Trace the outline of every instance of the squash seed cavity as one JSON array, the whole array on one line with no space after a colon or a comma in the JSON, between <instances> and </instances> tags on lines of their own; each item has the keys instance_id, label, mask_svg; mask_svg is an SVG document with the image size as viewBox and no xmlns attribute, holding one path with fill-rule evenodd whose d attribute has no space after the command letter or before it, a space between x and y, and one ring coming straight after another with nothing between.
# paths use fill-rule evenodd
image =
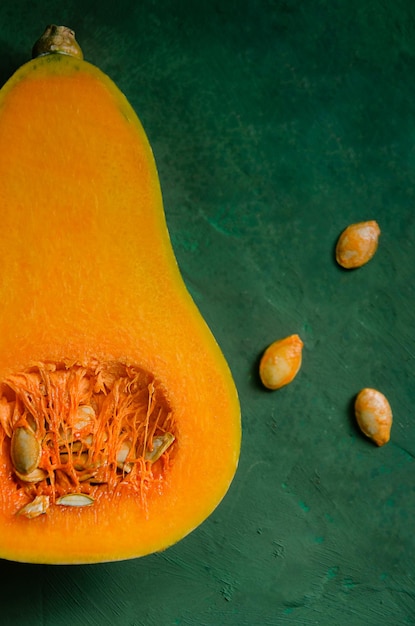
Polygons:
<instances>
[{"instance_id":1,"label":"squash seed cavity","mask_svg":"<svg viewBox=\"0 0 415 626\"><path fill-rule=\"evenodd\" d=\"M136 366L113 362L95 362L88 366L45 363L10 376L0 384L0 434L8 451L10 470L18 492L23 491L30 501L15 512L31 520L50 510L53 506L78 508L92 506L102 498L111 498L116 492L131 493L144 508L152 487L156 487L159 494L167 472L173 461L176 439L174 417L160 384L148 373Z\"/></svg>"}]
</instances>

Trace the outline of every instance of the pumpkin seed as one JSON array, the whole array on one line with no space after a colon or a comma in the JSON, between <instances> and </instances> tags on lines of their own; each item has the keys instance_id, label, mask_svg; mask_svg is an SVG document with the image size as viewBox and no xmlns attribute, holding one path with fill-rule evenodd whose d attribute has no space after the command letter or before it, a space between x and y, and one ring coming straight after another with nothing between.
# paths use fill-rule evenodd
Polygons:
<instances>
[{"instance_id":1,"label":"pumpkin seed","mask_svg":"<svg viewBox=\"0 0 415 626\"><path fill-rule=\"evenodd\" d=\"M134 466L134 464L130 462L131 463L124 463L122 466L118 465L116 466L125 474L129 474L132 470Z\"/></svg>"},{"instance_id":2,"label":"pumpkin seed","mask_svg":"<svg viewBox=\"0 0 415 626\"><path fill-rule=\"evenodd\" d=\"M77 478L80 482L84 482L89 481L95 477L97 472L97 470L91 469L93 470L85 469L77 472Z\"/></svg>"},{"instance_id":3,"label":"pumpkin seed","mask_svg":"<svg viewBox=\"0 0 415 626\"><path fill-rule=\"evenodd\" d=\"M81 471L87 468L88 464L89 456L87 452L83 452L79 454L70 455L67 451L60 453L59 458L61 464L66 465L71 459L73 464L74 470ZM91 464L90 468L95 466L95 464Z\"/></svg>"},{"instance_id":4,"label":"pumpkin seed","mask_svg":"<svg viewBox=\"0 0 415 626\"><path fill-rule=\"evenodd\" d=\"M75 416L73 419L70 427L61 426L59 430L59 438L58 442L60 446L71 444L84 444L91 445L93 441L93 434L86 429L92 431L96 414L92 406L86 405L79 405ZM79 435L80 431L84 431L80 437Z\"/></svg>"},{"instance_id":5,"label":"pumpkin seed","mask_svg":"<svg viewBox=\"0 0 415 626\"><path fill-rule=\"evenodd\" d=\"M29 483L38 483L47 478L48 474L46 471L40 468L36 468L28 474L23 474L15 470L16 475L23 481Z\"/></svg>"},{"instance_id":6,"label":"pumpkin seed","mask_svg":"<svg viewBox=\"0 0 415 626\"><path fill-rule=\"evenodd\" d=\"M355 401L355 413L358 424L362 432L375 443L380 447L389 441L393 418L392 411L389 402L383 394L375 389L368 388L364 388L358 394Z\"/></svg>"},{"instance_id":7,"label":"pumpkin seed","mask_svg":"<svg viewBox=\"0 0 415 626\"><path fill-rule=\"evenodd\" d=\"M347 269L352 269L360 267L368 262L374 255L377 249L380 232L379 226L375 220L368 220L370 221L361 222L349 225L341 234L336 245L336 259L339 265Z\"/></svg>"},{"instance_id":8,"label":"pumpkin seed","mask_svg":"<svg viewBox=\"0 0 415 626\"><path fill-rule=\"evenodd\" d=\"M92 426L94 422L96 414L92 406L88 405L80 405L77 410L77 414L73 421L73 430L79 431L89 426Z\"/></svg>"},{"instance_id":9,"label":"pumpkin seed","mask_svg":"<svg viewBox=\"0 0 415 626\"><path fill-rule=\"evenodd\" d=\"M58 444L61 449L65 449L70 445L72 450L77 450L84 446L91 446L94 440L94 436L91 433L86 436L79 436L79 434L75 434L73 430L69 428L65 430L61 428L59 434L58 440Z\"/></svg>"},{"instance_id":10,"label":"pumpkin seed","mask_svg":"<svg viewBox=\"0 0 415 626\"><path fill-rule=\"evenodd\" d=\"M302 353L303 343L300 337L296 333L283 339L280 339L270 344L263 354L260 361L259 370L260 377L263 384L267 389L276 390L292 382L300 369L302 362Z\"/></svg>"},{"instance_id":11,"label":"pumpkin seed","mask_svg":"<svg viewBox=\"0 0 415 626\"><path fill-rule=\"evenodd\" d=\"M45 513L49 507L49 496L42 495L36 497L33 501L28 503L17 512L18 515L22 515L30 519L35 518Z\"/></svg>"},{"instance_id":12,"label":"pumpkin seed","mask_svg":"<svg viewBox=\"0 0 415 626\"><path fill-rule=\"evenodd\" d=\"M83 446L83 442L78 440L73 442L70 445L70 449L72 453L78 452L82 450Z\"/></svg>"},{"instance_id":13,"label":"pumpkin seed","mask_svg":"<svg viewBox=\"0 0 415 626\"><path fill-rule=\"evenodd\" d=\"M87 452L85 452L79 455L73 456L73 465L75 470L80 471L87 469L88 464L89 456ZM95 465L93 464L92 464L89 469Z\"/></svg>"},{"instance_id":14,"label":"pumpkin seed","mask_svg":"<svg viewBox=\"0 0 415 626\"><path fill-rule=\"evenodd\" d=\"M162 455L173 443L175 439L174 434L167 432L162 435L154 437L152 441L152 450L147 450L145 454L145 460L153 462L157 461Z\"/></svg>"},{"instance_id":15,"label":"pumpkin seed","mask_svg":"<svg viewBox=\"0 0 415 626\"><path fill-rule=\"evenodd\" d=\"M128 440L124 440L121 444L118 450L116 458L117 464L118 469L123 469L127 458L130 452L132 447L132 443Z\"/></svg>"},{"instance_id":16,"label":"pumpkin seed","mask_svg":"<svg viewBox=\"0 0 415 626\"><path fill-rule=\"evenodd\" d=\"M26 420L28 424L29 429L33 431L34 433L37 432L38 425L33 415L29 414L28 413Z\"/></svg>"},{"instance_id":17,"label":"pumpkin seed","mask_svg":"<svg viewBox=\"0 0 415 626\"><path fill-rule=\"evenodd\" d=\"M41 447L39 442L34 433L31 429L24 427L19 427L14 430L11 441L11 458L14 466L17 471L22 474L30 474L37 466L41 456Z\"/></svg>"},{"instance_id":18,"label":"pumpkin seed","mask_svg":"<svg viewBox=\"0 0 415 626\"><path fill-rule=\"evenodd\" d=\"M130 453L132 447L132 443L128 440L124 440L121 445L117 453L116 462L117 460L117 467L125 473L127 474L131 472L133 468L133 463L129 462L127 463L126 461Z\"/></svg>"},{"instance_id":19,"label":"pumpkin seed","mask_svg":"<svg viewBox=\"0 0 415 626\"><path fill-rule=\"evenodd\" d=\"M104 464L104 466L99 467L95 470L89 472L90 476L89 480L91 485L102 485L108 483L108 478L107 469ZM78 479L82 482L82 477L84 473L78 474ZM85 470L85 476L88 472L88 470Z\"/></svg>"},{"instance_id":20,"label":"pumpkin seed","mask_svg":"<svg viewBox=\"0 0 415 626\"><path fill-rule=\"evenodd\" d=\"M62 496L56 500L56 504L61 506L80 507L89 506L94 503L94 498L86 494L80 493L70 493Z\"/></svg>"}]
</instances>

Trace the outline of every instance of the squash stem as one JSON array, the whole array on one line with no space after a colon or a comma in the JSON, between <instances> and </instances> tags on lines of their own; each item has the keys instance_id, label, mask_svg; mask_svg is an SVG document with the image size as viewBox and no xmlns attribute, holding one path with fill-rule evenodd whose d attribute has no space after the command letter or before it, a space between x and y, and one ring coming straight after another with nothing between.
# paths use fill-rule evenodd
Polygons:
<instances>
[{"instance_id":1,"label":"squash stem","mask_svg":"<svg viewBox=\"0 0 415 626\"><path fill-rule=\"evenodd\" d=\"M64 26L58 26L54 24L47 26L44 32L34 45L32 51L32 58L49 54L53 54L57 53L69 55L77 58L81 60L83 59L83 54L81 49L75 38L75 34L73 30Z\"/></svg>"}]
</instances>

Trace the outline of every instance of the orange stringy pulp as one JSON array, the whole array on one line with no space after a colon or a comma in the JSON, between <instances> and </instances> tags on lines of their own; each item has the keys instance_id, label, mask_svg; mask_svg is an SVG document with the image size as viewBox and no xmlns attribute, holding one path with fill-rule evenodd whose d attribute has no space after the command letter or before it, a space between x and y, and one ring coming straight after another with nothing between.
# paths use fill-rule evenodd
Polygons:
<instances>
[{"instance_id":1,"label":"orange stringy pulp","mask_svg":"<svg viewBox=\"0 0 415 626\"><path fill-rule=\"evenodd\" d=\"M11 375L0 384L0 444L9 453L2 457L10 460L9 474L15 482L16 490L24 490L28 503L45 498L49 504L63 504L75 494L82 500L85 496L91 504L102 497L110 497L121 490L137 497L145 508L147 495L152 486L160 489L174 452L174 419L162 389L152 376L137 367L116 362L108 363L96 362L89 366L42 363L25 371Z\"/></svg>"}]
</instances>

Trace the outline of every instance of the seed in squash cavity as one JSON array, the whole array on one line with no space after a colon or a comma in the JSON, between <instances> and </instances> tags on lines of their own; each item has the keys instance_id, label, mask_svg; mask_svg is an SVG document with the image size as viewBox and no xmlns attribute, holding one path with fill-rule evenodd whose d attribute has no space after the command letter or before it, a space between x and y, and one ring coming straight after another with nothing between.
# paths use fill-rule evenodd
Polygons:
<instances>
[{"instance_id":1,"label":"seed in squash cavity","mask_svg":"<svg viewBox=\"0 0 415 626\"><path fill-rule=\"evenodd\" d=\"M372 220L350 225L343 231L338 240L336 247L336 259L339 265L347 269L352 269L360 267L368 262L374 255L377 249L379 236L381 231L376 221Z\"/></svg>"},{"instance_id":2,"label":"seed in squash cavity","mask_svg":"<svg viewBox=\"0 0 415 626\"><path fill-rule=\"evenodd\" d=\"M134 466L132 462L127 462L127 458L129 455L132 447L132 443L127 440L123 441L118 450L116 458L117 464L118 469L121 469L125 474L129 474L132 470Z\"/></svg>"},{"instance_id":3,"label":"seed in squash cavity","mask_svg":"<svg viewBox=\"0 0 415 626\"><path fill-rule=\"evenodd\" d=\"M66 450L70 449L71 452L74 453L81 451L83 448L83 442L78 440L78 441L71 442L68 448L66 448ZM63 448L64 452L65 450L65 445Z\"/></svg>"},{"instance_id":4,"label":"seed in squash cavity","mask_svg":"<svg viewBox=\"0 0 415 626\"><path fill-rule=\"evenodd\" d=\"M47 512L49 505L49 496L43 495L35 497L35 499L27 504L16 513L25 517L29 519L35 518Z\"/></svg>"},{"instance_id":5,"label":"seed in squash cavity","mask_svg":"<svg viewBox=\"0 0 415 626\"><path fill-rule=\"evenodd\" d=\"M355 401L355 413L358 424L362 432L379 446L386 444L390 438L390 433L393 419L391 407L385 396L380 392L374 389L368 388L364 388L358 394Z\"/></svg>"},{"instance_id":6,"label":"seed in squash cavity","mask_svg":"<svg viewBox=\"0 0 415 626\"><path fill-rule=\"evenodd\" d=\"M94 423L96 418L96 414L92 406L86 405L79 405L70 427L67 428L62 426L60 427L59 438L59 445L72 444L76 441L81 443L79 439L81 433L82 433L81 438L83 442L89 445L92 443L93 439L92 433L94 429Z\"/></svg>"},{"instance_id":7,"label":"seed in squash cavity","mask_svg":"<svg viewBox=\"0 0 415 626\"><path fill-rule=\"evenodd\" d=\"M48 474L46 471L40 468L36 468L28 474L19 473L16 469L15 473L23 482L30 483L38 483L47 478Z\"/></svg>"},{"instance_id":8,"label":"seed in squash cavity","mask_svg":"<svg viewBox=\"0 0 415 626\"><path fill-rule=\"evenodd\" d=\"M90 481L92 485L92 479L95 479L98 471L98 468L88 468L81 471L77 471L77 478L79 482L83 482ZM101 483L102 485L102 480Z\"/></svg>"},{"instance_id":9,"label":"seed in squash cavity","mask_svg":"<svg viewBox=\"0 0 415 626\"><path fill-rule=\"evenodd\" d=\"M80 493L69 493L57 499L56 503L57 505L75 507L80 507L89 506L94 503L94 498L86 494Z\"/></svg>"},{"instance_id":10,"label":"seed in squash cavity","mask_svg":"<svg viewBox=\"0 0 415 626\"><path fill-rule=\"evenodd\" d=\"M92 406L86 405L79 405L76 416L74 420L73 425L74 430L79 431L90 426L91 430L95 419L95 412Z\"/></svg>"},{"instance_id":11,"label":"seed in squash cavity","mask_svg":"<svg viewBox=\"0 0 415 626\"><path fill-rule=\"evenodd\" d=\"M29 429L36 433L38 427L35 419L33 415L29 414L28 414L26 419L28 426Z\"/></svg>"},{"instance_id":12,"label":"seed in squash cavity","mask_svg":"<svg viewBox=\"0 0 415 626\"><path fill-rule=\"evenodd\" d=\"M303 342L297 334L295 334L274 342L267 348L262 356L260 363L259 370L261 380L264 386L269 389L274 390L278 389L290 383L296 376L302 364L302 354Z\"/></svg>"},{"instance_id":13,"label":"seed in squash cavity","mask_svg":"<svg viewBox=\"0 0 415 626\"><path fill-rule=\"evenodd\" d=\"M31 429L23 427L17 427L13 433L11 441L11 458L14 466L17 471L22 474L30 474L37 466L41 456L41 448L40 443Z\"/></svg>"},{"instance_id":14,"label":"seed in squash cavity","mask_svg":"<svg viewBox=\"0 0 415 626\"><path fill-rule=\"evenodd\" d=\"M152 450L147 450L145 456L145 460L153 462L157 461L168 448L172 445L175 440L174 434L167 432L162 435L153 438L152 445Z\"/></svg>"},{"instance_id":15,"label":"seed in squash cavity","mask_svg":"<svg viewBox=\"0 0 415 626\"><path fill-rule=\"evenodd\" d=\"M73 455L72 458L73 465L75 470L79 471L83 471L84 470L88 467L89 457L88 453L85 452L79 455Z\"/></svg>"},{"instance_id":16,"label":"seed in squash cavity","mask_svg":"<svg viewBox=\"0 0 415 626\"><path fill-rule=\"evenodd\" d=\"M123 441L119 447L116 458L118 468L123 469L127 458L129 454L132 447L132 443L130 441L126 440L124 441Z\"/></svg>"}]
</instances>

